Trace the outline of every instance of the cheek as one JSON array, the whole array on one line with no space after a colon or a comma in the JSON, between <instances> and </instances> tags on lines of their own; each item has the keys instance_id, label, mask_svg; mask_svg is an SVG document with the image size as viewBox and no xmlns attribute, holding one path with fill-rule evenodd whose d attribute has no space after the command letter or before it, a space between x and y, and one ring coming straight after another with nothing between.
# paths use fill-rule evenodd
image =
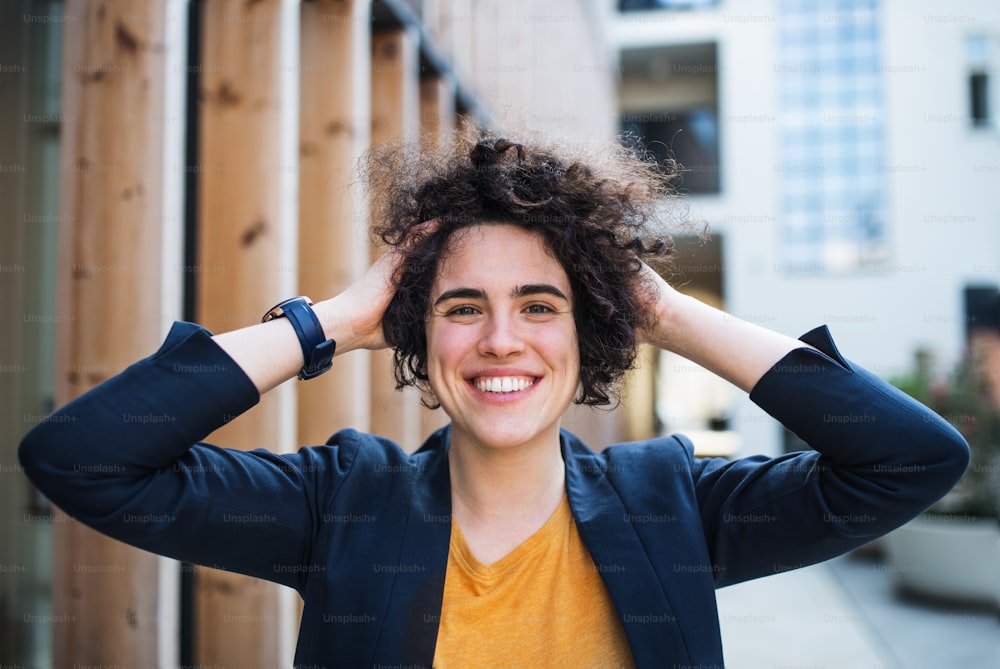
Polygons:
<instances>
[{"instance_id":1,"label":"cheek","mask_svg":"<svg viewBox=\"0 0 1000 669\"><path fill-rule=\"evenodd\" d=\"M544 355L552 361L558 361L568 374L575 376L579 375L580 360L579 345L575 330L571 328L567 330L549 332L545 337L539 340L540 349L544 351Z\"/></svg>"},{"instance_id":2,"label":"cheek","mask_svg":"<svg viewBox=\"0 0 1000 669\"><path fill-rule=\"evenodd\" d=\"M444 371L455 366L461 358L466 346L460 328L435 326L433 323L429 323L426 331L427 351L427 369L431 382Z\"/></svg>"}]
</instances>

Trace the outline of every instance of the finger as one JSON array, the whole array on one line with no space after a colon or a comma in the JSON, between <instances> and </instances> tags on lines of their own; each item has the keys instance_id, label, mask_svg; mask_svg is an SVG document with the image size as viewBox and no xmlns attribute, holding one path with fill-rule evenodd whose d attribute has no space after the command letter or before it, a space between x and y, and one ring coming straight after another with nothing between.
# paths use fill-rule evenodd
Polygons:
<instances>
[{"instance_id":1,"label":"finger","mask_svg":"<svg viewBox=\"0 0 1000 669\"><path fill-rule=\"evenodd\" d=\"M425 239L435 233L440 227L440 222L438 218L433 218L415 225L408 231L401 244L404 250L410 250Z\"/></svg>"}]
</instances>

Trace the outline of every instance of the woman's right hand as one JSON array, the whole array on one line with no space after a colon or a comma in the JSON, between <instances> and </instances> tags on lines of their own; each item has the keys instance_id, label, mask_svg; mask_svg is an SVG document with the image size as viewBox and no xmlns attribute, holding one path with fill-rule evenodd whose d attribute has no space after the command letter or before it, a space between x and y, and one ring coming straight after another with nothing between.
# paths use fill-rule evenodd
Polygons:
<instances>
[{"instance_id":1,"label":"woman's right hand","mask_svg":"<svg viewBox=\"0 0 1000 669\"><path fill-rule=\"evenodd\" d=\"M336 354L340 355L356 349L378 349L386 347L381 325L382 317L394 294L393 276L403 261L406 248L437 229L437 220L432 220L414 226L402 247L385 252L358 280L337 296L316 303L313 308L323 327L325 335L336 342ZM253 382L261 394L296 375L303 363L303 355L296 335L288 319L280 318L214 336L215 342L228 353Z\"/></svg>"},{"instance_id":2,"label":"woman's right hand","mask_svg":"<svg viewBox=\"0 0 1000 669\"><path fill-rule=\"evenodd\" d=\"M386 346L381 327L382 317L394 294L393 275L402 263L403 254L394 249L384 253L358 280L337 296L317 303L314 307L328 337L337 341L337 354L359 349L377 350Z\"/></svg>"},{"instance_id":3,"label":"woman's right hand","mask_svg":"<svg viewBox=\"0 0 1000 669\"><path fill-rule=\"evenodd\" d=\"M359 349L378 350L386 347L381 325L383 316L395 292L393 277L404 261L405 251L428 234L432 234L439 227L438 220L430 220L413 227L403 244L386 252L368 268L364 275L340 294L314 306L327 335L337 341L337 354Z\"/></svg>"}]
</instances>

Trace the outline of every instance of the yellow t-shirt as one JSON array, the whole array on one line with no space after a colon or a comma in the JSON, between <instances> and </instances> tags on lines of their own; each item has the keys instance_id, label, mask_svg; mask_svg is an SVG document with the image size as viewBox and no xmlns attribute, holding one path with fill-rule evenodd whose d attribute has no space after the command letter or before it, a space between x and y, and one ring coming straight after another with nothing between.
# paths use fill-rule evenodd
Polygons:
<instances>
[{"instance_id":1,"label":"yellow t-shirt","mask_svg":"<svg viewBox=\"0 0 1000 669\"><path fill-rule=\"evenodd\" d=\"M471 552L457 523L453 521L441 617L433 665L437 669L469 668L504 669L551 667L596 668L635 666L621 621L592 559L578 533L566 496L555 512L538 531L508 555L491 565L482 564Z\"/></svg>"}]
</instances>

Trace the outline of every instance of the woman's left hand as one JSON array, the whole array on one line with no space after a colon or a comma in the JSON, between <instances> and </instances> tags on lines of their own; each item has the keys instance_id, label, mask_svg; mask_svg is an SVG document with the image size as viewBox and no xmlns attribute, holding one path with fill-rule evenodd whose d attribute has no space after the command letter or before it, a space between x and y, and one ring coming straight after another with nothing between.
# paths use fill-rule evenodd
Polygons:
<instances>
[{"instance_id":1,"label":"woman's left hand","mask_svg":"<svg viewBox=\"0 0 1000 669\"><path fill-rule=\"evenodd\" d=\"M719 310L673 288L649 266L644 264L636 288L636 295L647 317L646 322L636 329L637 340L680 355L713 372L737 386L749 392L765 372L792 349L807 346L798 340L770 330Z\"/></svg>"},{"instance_id":2,"label":"woman's left hand","mask_svg":"<svg viewBox=\"0 0 1000 669\"><path fill-rule=\"evenodd\" d=\"M667 348L668 336L666 324L670 321L671 305L681 294L671 286L647 264L643 263L638 282L634 289L636 297L640 305L645 322L640 324L635 330L638 343L647 343L663 348Z\"/></svg>"}]
</instances>

